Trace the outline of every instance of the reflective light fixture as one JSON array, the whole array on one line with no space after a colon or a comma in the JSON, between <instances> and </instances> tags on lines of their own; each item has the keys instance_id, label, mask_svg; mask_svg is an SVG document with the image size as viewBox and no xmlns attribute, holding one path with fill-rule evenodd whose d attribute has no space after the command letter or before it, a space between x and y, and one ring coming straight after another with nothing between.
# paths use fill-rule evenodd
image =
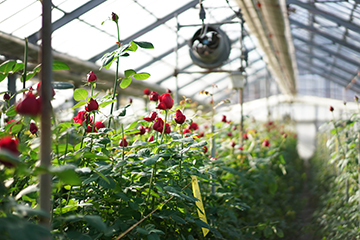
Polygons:
<instances>
[{"instance_id":1,"label":"reflective light fixture","mask_svg":"<svg viewBox=\"0 0 360 240\"><path fill-rule=\"evenodd\" d=\"M245 85L246 81L246 77L247 77L246 73L243 71L234 71L230 73L230 80L229 88L232 89L236 90L243 89Z\"/></svg>"}]
</instances>

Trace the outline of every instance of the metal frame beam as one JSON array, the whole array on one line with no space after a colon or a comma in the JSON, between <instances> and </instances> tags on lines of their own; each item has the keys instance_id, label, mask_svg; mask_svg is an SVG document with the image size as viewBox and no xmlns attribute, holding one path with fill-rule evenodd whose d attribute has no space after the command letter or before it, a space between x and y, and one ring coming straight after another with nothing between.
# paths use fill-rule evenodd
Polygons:
<instances>
[{"instance_id":1,"label":"metal frame beam","mask_svg":"<svg viewBox=\"0 0 360 240\"><path fill-rule=\"evenodd\" d=\"M295 39L296 39L303 42L308 45L310 45L314 47L319 50L326 52L329 54L330 54L347 62L355 66L358 66L360 63L351 58L348 57L340 54L336 52L326 48L322 45L319 45L309 41L299 36L297 36L293 34L292 36L294 40Z\"/></svg>"},{"instance_id":2,"label":"metal frame beam","mask_svg":"<svg viewBox=\"0 0 360 240\"><path fill-rule=\"evenodd\" d=\"M327 76L324 72L320 71L319 72L319 68L315 66L308 66L306 63L300 62L297 63L303 66L301 67L307 70L312 73L320 76L327 80L329 80L340 85L344 87L344 88L347 87L348 83L346 83L339 79L339 76L331 75L332 76ZM355 91L360 92L360 87L352 85L350 88L351 89L352 89ZM335 76L336 78L332 77ZM344 85L345 83L345 87Z\"/></svg>"},{"instance_id":3,"label":"metal frame beam","mask_svg":"<svg viewBox=\"0 0 360 240\"><path fill-rule=\"evenodd\" d=\"M344 20L332 14L319 9L314 6L307 3L296 0L287 0L288 5L289 4L293 4L305 9L312 13L322 17L335 23L339 25L341 25L356 32L360 32L360 26L358 26L350 22Z\"/></svg>"},{"instance_id":4,"label":"metal frame beam","mask_svg":"<svg viewBox=\"0 0 360 240\"><path fill-rule=\"evenodd\" d=\"M339 44L350 49L359 53L360 53L360 48L354 45L343 40L337 38L326 33L322 32L317 29L313 27L308 26L296 20L292 19L290 19L290 23L298 26L299 27L315 33L321 36Z\"/></svg>"},{"instance_id":5,"label":"metal frame beam","mask_svg":"<svg viewBox=\"0 0 360 240\"><path fill-rule=\"evenodd\" d=\"M93 0L84 4L70 13L65 13L65 15L64 16L53 23L52 24L52 31L54 31L59 28L61 27L85 13L106 1L107 0ZM28 37L28 41L34 44L40 39L40 30L39 30Z\"/></svg>"},{"instance_id":6,"label":"metal frame beam","mask_svg":"<svg viewBox=\"0 0 360 240\"><path fill-rule=\"evenodd\" d=\"M353 76L357 74L357 70L356 72L352 72L335 63L331 62L327 59L323 57L313 54L298 47L296 47L294 48L298 51L295 53L299 53L300 52L305 54L311 58L315 58L327 64L331 65L340 70Z\"/></svg>"},{"instance_id":7,"label":"metal frame beam","mask_svg":"<svg viewBox=\"0 0 360 240\"><path fill-rule=\"evenodd\" d=\"M121 42L126 43L127 43L141 36L157 27L173 18L177 15L182 13L190 8L194 7L200 2L197 0L193 0L187 4L182 7L181 7L162 18L157 20L156 22L145 27L132 35L125 39L121 40ZM88 61L93 62L95 62L102 57L105 53L115 51L118 47L117 43L115 45L96 55L89 59Z\"/></svg>"}]
</instances>

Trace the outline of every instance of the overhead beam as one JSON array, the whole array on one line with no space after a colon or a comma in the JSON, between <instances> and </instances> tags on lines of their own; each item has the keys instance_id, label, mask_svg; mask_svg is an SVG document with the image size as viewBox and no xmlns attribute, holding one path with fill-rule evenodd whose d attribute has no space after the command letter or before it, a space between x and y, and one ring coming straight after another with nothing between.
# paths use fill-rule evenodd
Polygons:
<instances>
[{"instance_id":1,"label":"overhead beam","mask_svg":"<svg viewBox=\"0 0 360 240\"><path fill-rule=\"evenodd\" d=\"M354 45L343 40L337 38L333 36L323 32L313 27L308 26L296 20L292 19L290 19L290 23L296 25L301 28L305 29L321 36L339 44L350 49L359 53L360 53L360 48Z\"/></svg>"},{"instance_id":2,"label":"overhead beam","mask_svg":"<svg viewBox=\"0 0 360 240\"><path fill-rule=\"evenodd\" d=\"M348 21L342 19L332 14L319 9L315 7L315 6L308 3L302 2L298 0L287 0L288 5L289 4L293 4L305 9L312 13L322 17L339 25L341 25L356 32L360 32L360 27L355 24Z\"/></svg>"},{"instance_id":3,"label":"overhead beam","mask_svg":"<svg viewBox=\"0 0 360 240\"><path fill-rule=\"evenodd\" d=\"M345 83L337 78L339 77L333 77L334 75L327 76L324 72L320 71L319 70L318 68L313 66L308 66L306 63L300 62L297 63L303 66L301 67L303 68L314 74L318 75L322 77L326 80L329 80L342 86L345 87L347 86L347 83ZM349 87L355 91L360 92L360 88L353 85L353 86Z\"/></svg>"},{"instance_id":4,"label":"overhead beam","mask_svg":"<svg viewBox=\"0 0 360 240\"><path fill-rule=\"evenodd\" d=\"M65 13L65 15L53 23L52 24L52 31L54 31L82 15L83 14L96 7L106 1L107 0L93 0L84 4L70 13ZM40 39L40 30L28 36L28 41L34 44Z\"/></svg>"},{"instance_id":5,"label":"overhead beam","mask_svg":"<svg viewBox=\"0 0 360 240\"><path fill-rule=\"evenodd\" d=\"M157 27L173 18L177 15L180 14L189 9L196 6L199 2L198 0L194 0L170 13L164 17L149 25L140 30L132 35L125 39L121 40L122 43L127 43L141 36ZM98 54L87 60L91 62L95 62L99 59L106 53L111 52L117 49L119 45L115 44L113 46Z\"/></svg>"},{"instance_id":6,"label":"overhead beam","mask_svg":"<svg viewBox=\"0 0 360 240\"><path fill-rule=\"evenodd\" d=\"M305 54L311 58L315 58L327 64L332 65L336 68L340 70L353 76L353 75L357 74L358 71L352 72L348 70L343 68L343 66L341 66L335 63L331 62L327 59L323 57L313 54L305 50L298 47L296 47L294 48L298 51L295 53L299 53L300 52Z\"/></svg>"},{"instance_id":7,"label":"overhead beam","mask_svg":"<svg viewBox=\"0 0 360 240\"><path fill-rule=\"evenodd\" d=\"M347 62L355 66L359 66L360 64L360 62L356 61L352 58L346 57L348 56L343 55L331 50L326 48L322 45L316 44L313 42L309 41L302 37L298 36L294 34L293 35L293 39L296 39L303 42L304 43L308 45L310 45L314 47L319 50L326 52L329 54L330 54Z\"/></svg>"}]
</instances>

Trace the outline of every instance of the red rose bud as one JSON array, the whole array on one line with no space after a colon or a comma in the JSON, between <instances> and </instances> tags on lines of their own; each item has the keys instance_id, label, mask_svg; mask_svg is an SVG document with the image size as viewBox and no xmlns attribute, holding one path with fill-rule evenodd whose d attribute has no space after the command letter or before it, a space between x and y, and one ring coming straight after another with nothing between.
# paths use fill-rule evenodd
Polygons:
<instances>
[{"instance_id":1,"label":"red rose bud","mask_svg":"<svg viewBox=\"0 0 360 240\"><path fill-rule=\"evenodd\" d=\"M92 117L90 117L90 116L84 109L83 111L79 111L77 115L78 116L73 117L74 122L76 123L80 123L82 125L85 120L85 124L87 125L92 121Z\"/></svg>"},{"instance_id":2,"label":"red rose bud","mask_svg":"<svg viewBox=\"0 0 360 240\"><path fill-rule=\"evenodd\" d=\"M204 137L204 131L201 131L198 135L199 139L201 137Z\"/></svg>"},{"instance_id":3,"label":"red rose bud","mask_svg":"<svg viewBox=\"0 0 360 240\"><path fill-rule=\"evenodd\" d=\"M329 108L329 111L333 112L334 110L334 109L331 105Z\"/></svg>"},{"instance_id":4,"label":"red rose bud","mask_svg":"<svg viewBox=\"0 0 360 240\"><path fill-rule=\"evenodd\" d=\"M146 117L142 118L146 121L150 122L155 120L157 116L157 113L154 111L153 111L148 115L150 116Z\"/></svg>"},{"instance_id":5,"label":"red rose bud","mask_svg":"<svg viewBox=\"0 0 360 240\"><path fill-rule=\"evenodd\" d=\"M166 123L164 133L168 134L172 131L171 130L169 123Z\"/></svg>"},{"instance_id":6,"label":"red rose bud","mask_svg":"<svg viewBox=\"0 0 360 240\"><path fill-rule=\"evenodd\" d=\"M183 124L185 122L186 118L185 114L184 116L183 113L180 111L182 110L177 110L176 113L176 117L174 119L177 124Z\"/></svg>"},{"instance_id":7,"label":"red rose bud","mask_svg":"<svg viewBox=\"0 0 360 240\"><path fill-rule=\"evenodd\" d=\"M41 82L38 82L37 87L37 95L40 96L41 96ZM53 87L52 88L52 97L53 99L55 95L55 91ZM31 87L30 89L32 89Z\"/></svg>"},{"instance_id":8,"label":"red rose bud","mask_svg":"<svg viewBox=\"0 0 360 240\"><path fill-rule=\"evenodd\" d=\"M202 148L205 154L206 152L207 154L208 148L206 146L203 146Z\"/></svg>"},{"instance_id":9,"label":"red rose bud","mask_svg":"<svg viewBox=\"0 0 360 240\"><path fill-rule=\"evenodd\" d=\"M0 150L4 150L7 151L15 156L17 156L19 155L18 146L18 140L13 138L9 136L6 136L0 139ZM4 159L0 158L0 163L8 167L14 167L14 165Z\"/></svg>"},{"instance_id":10,"label":"red rose bud","mask_svg":"<svg viewBox=\"0 0 360 240\"><path fill-rule=\"evenodd\" d=\"M187 128L183 130L183 134L185 135L187 133L192 133L190 132L192 131Z\"/></svg>"},{"instance_id":11,"label":"red rose bud","mask_svg":"<svg viewBox=\"0 0 360 240\"><path fill-rule=\"evenodd\" d=\"M85 108L87 112L95 111L98 110L99 106L97 102L97 101L92 98L91 98L89 102L87 104Z\"/></svg>"},{"instance_id":12,"label":"red rose bud","mask_svg":"<svg viewBox=\"0 0 360 240\"><path fill-rule=\"evenodd\" d=\"M105 128L105 124L101 121L98 121L96 122L95 123L96 130L97 129Z\"/></svg>"},{"instance_id":13,"label":"red rose bud","mask_svg":"<svg viewBox=\"0 0 360 240\"><path fill-rule=\"evenodd\" d=\"M248 140L248 136L247 133L243 133L243 140Z\"/></svg>"},{"instance_id":14,"label":"red rose bud","mask_svg":"<svg viewBox=\"0 0 360 240\"><path fill-rule=\"evenodd\" d=\"M227 122L225 114L224 116L223 114L221 122L222 121L223 122Z\"/></svg>"},{"instance_id":15,"label":"red rose bud","mask_svg":"<svg viewBox=\"0 0 360 240\"><path fill-rule=\"evenodd\" d=\"M359 99L358 100L358 96L357 97L355 94L354 99L357 103Z\"/></svg>"},{"instance_id":16,"label":"red rose bud","mask_svg":"<svg viewBox=\"0 0 360 240\"><path fill-rule=\"evenodd\" d=\"M151 131L151 128L149 127L145 127L145 130L147 133Z\"/></svg>"},{"instance_id":17,"label":"red rose bud","mask_svg":"<svg viewBox=\"0 0 360 240\"><path fill-rule=\"evenodd\" d=\"M146 130L144 126L140 125L138 128L138 130L141 132L137 133L135 134L138 135L140 134L141 135L145 134Z\"/></svg>"},{"instance_id":18,"label":"red rose bud","mask_svg":"<svg viewBox=\"0 0 360 240\"><path fill-rule=\"evenodd\" d=\"M119 18L117 14L113 12L112 13L112 20L117 23Z\"/></svg>"},{"instance_id":19,"label":"red rose bud","mask_svg":"<svg viewBox=\"0 0 360 240\"><path fill-rule=\"evenodd\" d=\"M159 103L156 108L156 109L160 109L164 110L167 109L171 109L174 103L174 102L170 94L169 93L165 93L159 97Z\"/></svg>"},{"instance_id":20,"label":"red rose bud","mask_svg":"<svg viewBox=\"0 0 360 240\"><path fill-rule=\"evenodd\" d=\"M151 91L149 95L149 100L152 101L156 101L154 102L158 101L159 97L159 94L155 91Z\"/></svg>"},{"instance_id":21,"label":"red rose bud","mask_svg":"<svg viewBox=\"0 0 360 240\"><path fill-rule=\"evenodd\" d=\"M271 146L270 145L270 143L268 139L265 139L262 144L262 146L267 147Z\"/></svg>"},{"instance_id":22,"label":"red rose bud","mask_svg":"<svg viewBox=\"0 0 360 240\"><path fill-rule=\"evenodd\" d=\"M40 99L36 98L36 97L30 90L26 95L25 93L25 98L16 105L16 110L19 114L24 115L36 116L36 115L40 114L41 110L41 104Z\"/></svg>"},{"instance_id":23,"label":"red rose bud","mask_svg":"<svg viewBox=\"0 0 360 240\"><path fill-rule=\"evenodd\" d=\"M167 93L171 94L173 92L169 89L167 89L166 92Z\"/></svg>"},{"instance_id":24,"label":"red rose bud","mask_svg":"<svg viewBox=\"0 0 360 240\"><path fill-rule=\"evenodd\" d=\"M287 138L287 134L285 132L283 135L283 138Z\"/></svg>"},{"instance_id":25,"label":"red rose bud","mask_svg":"<svg viewBox=\"0 0 360 240\"><path fill-rule=\"evenodd\" d=\"M154 136L150 136L147 140L147 142L151 142L154 141Z\"/></svg>"},{"instance_id":26,"label":"red rose bud","mask_svg":"<svg viewBox=\"0 0 360 240\"><path fill-rule=\"evenodd\" d=\"M93 129L93 124L91 124L87 126L86 131L88 133L95 132L96 134L97 130L96 126L95 128L95 125Z\"/></svg>"},{"instance_id":27,"label":"red rose bud","mask_svg":"<svg viewBox=\"0 0 360 240\"><path fill-rule=\"evenodd\" d=\"M31 122L30 125L30 131L33 135L34 134L38 132L38 128L35 123Z\"/></svg>"},{"instance_id":28,"label":"red rose bud","mask_svg":"<svg viewBox=\"0 0 360 240\"><path fill-rule=\"evenodd\" d=\"M129 104L132 104L133 100L132 98L129 98Z\"/></svg>"},{"instance_id":29,"label":"red rose bud","mask_svg":"<svg viewBox=\"0 0 360 240\"><path fill-rule=\"evenodd\" d=\"M162 133L164 126L164 122L161 118L157 118L152 127L153 127L154 130L159 132Z\"/></svg>"},{"instance_id":30,"label":"red rose bud","mask_svg":"<svg viewBox=\"0 0 360 240\"><path fill-rule=\"evenodd\" d=\"M93 71L90 71L87 75L87 82L90 82L88 83L92 82L96 82L97 78L97 77Z\"/></svg>"},{"instance_id":31,"label":"red rose bud","mask_svg":"<svg viewBox=\"0 0 360 240\"><path fill-rule=\"evenodd\" d=\"M232 137L233 136L231 132L229 132L228 131L227 136Z\"/></svg>"},{"instance_id":32,"label":"red rose bud","mask_svg":"<svg viewBox=\"0 0 360 240\"><path fill-rule=\"evenodd\" d=\"M236 145L234 141L231 141L230 144L230 146L234 148L235 146Z\"/></svg>"},{"instance_id":33,"label":"red rose bud","mask_svg":"<svg viewBox=\"0 0 360 240\"><path fill-rule=\"evenodd\" d=\"M8 93L5 93L3 97L3 98L5 101L9 101L11 97Z\"/></svg>"},{"instance_id":34,"label":"red rose bud","mask_svg":"<svg viewBox=\"0 0 360 240\"><path fill-rule=\"evenodd\" d=\"M237 129L238 128L234 125L233 127L232 125L232 129L233 131Z\"/></svg>"},{"instance_id":35,"label":"red rose bud","mask_svg":"<svg viewBox=\"0 0 360 240\"><path fill-rule=\"evenodd\" d=\"M150 95L150 90L147 88L143 90L144 95Z\"/></svg>"},{"instance_id":36,"label":"red rose bud","mask_svg":"<svg viewBox=\"0 0 360 240\"><path fill-rule=\"evenodd\" d=\"M239 146L239 150L244 151L242 150L244 149L242 145L240 148Z\"/></svg>"},{"instance_id":37,"label":"red rose bud","mask_svg":"<svg viewBox=\"0 0 360 240\"><path fill-rule=\"evenodd\" d=\"M199 125L194 122L192 123L188 126L188 129L192 130L196 130L200 127L197 126Z\"/></svg>"},{"instance_id":38,"label":"red rose bud","mask_svg":"<svg viewBox=\"0 0 360 240\"><path fill-rule=\"evenodd\" d=\"M128 145L128 143L125 137L123 140L122 138L119 142L119 146L123 147L127 147Z\"/></svg>"}]
</instances>

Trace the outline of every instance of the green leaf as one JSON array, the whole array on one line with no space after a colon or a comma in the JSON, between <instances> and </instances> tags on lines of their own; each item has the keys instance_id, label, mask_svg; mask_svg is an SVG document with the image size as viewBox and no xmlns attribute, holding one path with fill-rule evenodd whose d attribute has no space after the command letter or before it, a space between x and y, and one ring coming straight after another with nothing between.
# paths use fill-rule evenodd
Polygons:
<instances>
[{"instance_id":1,"label":"green leaf","mask_svg":"<svg viewBox=\"0 0 360 240\"><path fill-rule=\"evenodd\" d=\"M103 108L117 101L116 100L115 98L114 100L103 102L99 104L99 108Z\"/></svg>"},{"instance_id":2,"label":"green leaf","mask_svg":"<svg viewBox=\"0 0 360 240\"><path fill-rule=\"evenodd\" d=\"M18 60L13 68L12 72L14 73L19 71L23 69L25 66L25 64Z\"/></svg>"},{"instance_id":3,"label":"green leaf","mask_svg":"<svg viewBox=\"0 0 360 240\"><path fill-rule=\"evenodd\" d=\"M16 60L8 60L4 62L0 65L0 72L7 74L12 71L13 68L16 64Z\"/></svg>"},{"instance_id":4,"label":"green leaf","mask_svg":"<svg viewBox=\"0 0 360 240\"><path fill-rule=\"evenodd\" d=\"M272 231L270 227L268 225L264 230L264 234L266 238L270 237L272 235Z\"/></svg>"},{"instance_id":5,"label":"green leaf","mask_svg":"<svg viewBox=\"0 0 360 240\"><path fill-rule=\"evenodd\" d=\"M87 215L84 218L84 219L88 224L102 232L105 232L107 228L106 224L103 221L100 216L96 215L91 215L93 216Z\"/></svg>"},{"instance_id":6,"label":"green leaf","mask_svg":"<svg viewBox=\"0 0 360 240\"><path fill-rule=\"evenodd\" d=\"M76 167L72 165L61 165L63 166L55 167L54 167L50 169L50 173L51 173L59 177L60 180L66 184L73 185L81 185L81 181L76 172L75 173L75 169Z\"/></svg>"},{"instance_id":7,"label":"green leaf","mask_svg":"<svg viewBox=\"0 0 360 240\"><path fill-rule=\"evenodd\" d=\"M78 89L75 89L73 96L76 101L79 101L86 100L88 95L88 91L84 89L80 88L76 88Z\"/></svg>"},{"instance_id":8,"label":"green leaf","mask_svg":"<svg viewBox=\"0 0 360 240\"><path fill-rule=\"evenodd\" d=\"M79 102L75 105L71 108L74 109L75 109L84 105L88 102L85 101L81 101Z\"/></svg>"},{"instance_id":9,"label":"green leaf","mask_svg":"<svg viewBox=\"0 0 360 240\"><path fill-rule=\"evenodd\" d=\"M136 122L137 121L133 122L127 126L126 127L124 130L125 131L131 130L135 128L136 127L138 123ZM123 108L126 108L131 105L128 105Z\"/></svg>"},{"instance_id":10,"label":"green leaf","mask_svg":"<svg viewBox=\"0 0 360 240\"><path fill-rule=\"evenodd\" d=\"M137 227L136 230L137 232L144 235L148 235L149 233L146 229L139 227Z\"/></svg>"},{"instance_id":11,"label":"green leaf","mask_svg":"<svg viewBox=\"0 0 360 240\"><path fill-rule=\"evenodd\" d=\"M0 73L0 82L2 82L7 76L8 75L4 73Z\"/></svg>"},{"instance_id":12,"label":"green leaf","mask_svg":"<svg viewBox=\"0 0 360 240\"><path fill-rule=\"evenodd\" d=\"M148 42L142 42L144 41L140 42L134 41L134 43L135 43L140 47L146 49L154 49L154 47L152 43Z\"/></svg>"},{"instance_id":13,"label":"green leaf","mask_svg":"<svg viewBox=\"0 0 360 240\"><path fill-rule=\"evenodd\" d=\"M122 79L121 84L120 82L120 86L123 90L124 89L130 85L132 81L132 79L133 78L130 77Z\"/></svg>"},{"instance_id":14,"label":"green leaf","mask_svg":"<svg viewBox=\"0 0 360 240\"><path fill-rule=\"evenodd\" d=\"M57 60L53 60L52 69L53 71L66 70L70 70L69 66L63 62Z\"/></svg>"},{"instance_id":15,"label":"green leaf","mask_svg":"<svg viewBox=\"0 0 360 240\"><path fill-rule=\"evenodd\" d=\"M152 234L147 235L147 239L150 240L160 240L160 236L159 238L158 234L154 233L150 233Z\"/></svg>"},{"instance_id":16,"label":"green leaf","mask_svg":"<svg viewBox=\"0 0 360 240\"><path fill-rule=\"evenodd\" d=\"M278 237L283 238L284 236L284 234L282 230L277 228L276 231L277 229L276 233Z\"/></svg>"},{"instance_id":17,"label":"green leaf","mask_svg":"<svg viewBox=\"0 0 360 240\"><path fill-rule=\"evenodd\" d=\"M149 78L151 76L149 75L151 74L147 73L143 72L145 73L140 73L134 74L134 75L133 77L137 80L145 80Z\"/></svg>"},{"instance_id":18,"label":"green leaf","mask_svg":"<svg viewBox=\"0 0 360 240\"><path fill-rule=\"evenodd\" d=\"M144 165L148 166L152 165L156 162L157 162L160 157L161 156L156 155L158 156L154 156L149 158L144 159L142 162Z\"/></svg>"},{"instance_id":19,"label":"green leaf","mask_svg":"<svg viewBox=\"0 0 360 240\"><path fill-rule=\"evenodd\" d=\"M171 218L176 222L180 224L186 224L186 221L182 218L176 215L171 215Z\"/></svg>"},{"instance_id":20,"label":"green leaf","mask_svg":"<svg viewBox=\"0 0 360 240\"><path fill-rule=\"evenodd\" d=\"M127 78L137 73L132 69L129 69L125 71L124 74L126 78Z\"/></svg>"},{"instance_id":21,"label":"green leaf","mask_svg":"<svg viewBox=\"0 0 360 240\"><path fill-rule=\"evenodd\" d=\"M136 51L138 48L137 44L133 41L132 42L131 40L130 45L127 49L129 51L131 51L136 52Z\"/></svg>"},{"instance_id":22,"label":"green leaf","mask_svg":"<svg viewBox=\"0 0 360 240\"><path fill-rule=\"evenodd\" d=\"M112 53L108 53L104 54L102 58L99 60L103 63L102 64L100 68L100 70L105 67L105 69L107 69L108 70L111 66L112 62L116 59L114 54L115 54L113 51Z\"/></svg>"}]
</instances>

